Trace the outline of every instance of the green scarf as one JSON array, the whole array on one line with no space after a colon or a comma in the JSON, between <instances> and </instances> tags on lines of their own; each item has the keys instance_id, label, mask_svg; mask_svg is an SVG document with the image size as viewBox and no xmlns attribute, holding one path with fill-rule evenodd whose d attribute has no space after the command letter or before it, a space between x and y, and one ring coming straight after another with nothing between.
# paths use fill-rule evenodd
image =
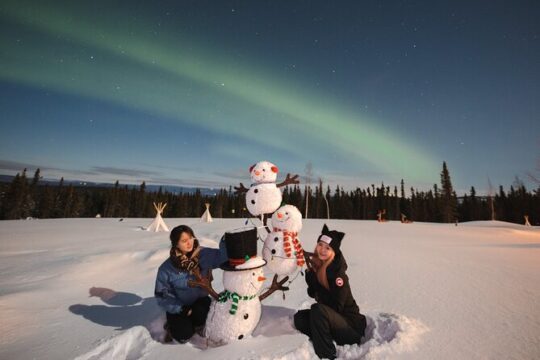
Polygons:
<instances>
[{"instance_id":1,"label":"green scarf","mask_svg":"<svg viewBox=\"0 0 540 360\"><path fill-rule=\"evenodd\" d=\"M258 295L246 296L241 296L237 293L226 290L219 294L218 299L219 302L225 302L229 299L233 300L232 301L231 308L228 312L232 315L236 314L236 312L238 308L238 301L241 300L250 300L256 297Z\"/></svg>"}]
</instances>

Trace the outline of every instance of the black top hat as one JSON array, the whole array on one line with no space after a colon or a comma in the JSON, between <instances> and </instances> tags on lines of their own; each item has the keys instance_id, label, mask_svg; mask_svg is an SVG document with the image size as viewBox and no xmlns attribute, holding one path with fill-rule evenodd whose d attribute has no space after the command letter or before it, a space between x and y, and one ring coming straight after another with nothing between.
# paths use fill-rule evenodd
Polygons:
<instances>
[{"instance_id":1,"label":"black top hat","mask_svg":"<svg viewBox=\"0 0 540 360\"><path fill-rule=\"evenodd\" d=\"M224 236L225 236L226 247L229 260L220 265L220 268L227 271L237 271L253 269L261 267L265 265L266 261L261 258L257 257L257 243L258 237L256 227L238 232L226 232Z\"/></svg>"},{"instance_id":2,"label":"black top hat","mask_svg":"<svg viewBox=\"0 0 540 360\"><path fill-rule=\"evenodd\" d=\"M345 235L345 233L334 230L329 230L326 224L324 224L322 231L320 236L319 236L317 241L322 241L328 244L334 251L336 253L340 252L340 248L341 242L342 240Z\"/></svg>"}]
</instances>

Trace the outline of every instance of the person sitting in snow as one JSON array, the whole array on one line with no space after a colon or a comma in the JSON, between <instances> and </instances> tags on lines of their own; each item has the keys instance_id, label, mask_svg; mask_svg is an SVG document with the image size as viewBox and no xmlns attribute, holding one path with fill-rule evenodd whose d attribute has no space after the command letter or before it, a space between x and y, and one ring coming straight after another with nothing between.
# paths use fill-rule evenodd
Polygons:
<instances>
[{"instance_id":1,"label":"person sitting in snow","mask_svg":"<svg viewBox=\"0 0 540 360\"><path fill-rule=\"evenodd\" d=\"M347 265L340 248L341 242L345 234L334 230L330 231L325 223L319 238L312 258L305 254L308 267L305 278L308 286L308 295L317 301L308 309L298 311L294 316L294 325L296 329L308 336L312 342L316 354L321 358L335 359L337 356L334 341L339 345L360 343L366 327L366 317L359 312L359 308L354 300L346 273Z\"/></svg>"},{"instance_id":2,"label":"person sitting in snow","mask_svg":"<svg viewBox=\"0 0 540 360\"><path fill-rule=\"evenodd\" d=\"M167 322L165 326L167 333L165 341L169 343L173 339L181 343L185 343L193 336L196 331L200 331L204 326L211 301L206 288L189 286L192 281L204 279L209 283L211 279L211 269L216 268L228 259L225 243L222 238L219 245L219 249L205 248L200 246L191 228L185 225L180 225L171 230L170 236L171 246L169 258L159 267L155 285L155 295L158 304L166 313Z\"/></svg>"}]
</instances>

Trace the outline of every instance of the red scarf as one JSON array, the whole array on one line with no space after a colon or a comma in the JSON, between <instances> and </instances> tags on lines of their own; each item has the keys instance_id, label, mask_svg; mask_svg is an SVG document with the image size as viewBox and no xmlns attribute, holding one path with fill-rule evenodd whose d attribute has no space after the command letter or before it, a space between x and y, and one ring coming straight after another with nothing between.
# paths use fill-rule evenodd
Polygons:
<instances>
[{"instance_id":1,"label":"red scarf","mask_svg":"<svg viewBox=\"0 0 540 360\"><path fill-rule=\"evenodd\" d=\"M274 227L273 232L283 232L283 244L285 253L287 257L291 257L292 253L291 244L292 241L292 246L294 246L295 254L298 267L302 267L305 263L304 255L302 246L298 239L298 233L279 229Z\"/></svg>"}]
</instances>

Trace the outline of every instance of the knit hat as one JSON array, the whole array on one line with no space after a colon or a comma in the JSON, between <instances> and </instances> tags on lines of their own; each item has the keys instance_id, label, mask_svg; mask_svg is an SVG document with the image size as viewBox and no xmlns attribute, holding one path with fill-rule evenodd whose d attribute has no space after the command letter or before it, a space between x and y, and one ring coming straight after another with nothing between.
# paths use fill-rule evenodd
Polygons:
<instances>
[{"instance_id":1,"label":"knit hat","mask_svg":"<svg viewBox=\"0 0 540 360\"><path fill-rule=\"evenodd\" d=\"M336 254L340 252L340 248L341 242L343 238L345 235L345 233L334 230L329 230L326 224L325 223L322 229L321 235L318 237L317 242L321 241L327 244L333 249Z\"/></svg>"}]
</instances>

